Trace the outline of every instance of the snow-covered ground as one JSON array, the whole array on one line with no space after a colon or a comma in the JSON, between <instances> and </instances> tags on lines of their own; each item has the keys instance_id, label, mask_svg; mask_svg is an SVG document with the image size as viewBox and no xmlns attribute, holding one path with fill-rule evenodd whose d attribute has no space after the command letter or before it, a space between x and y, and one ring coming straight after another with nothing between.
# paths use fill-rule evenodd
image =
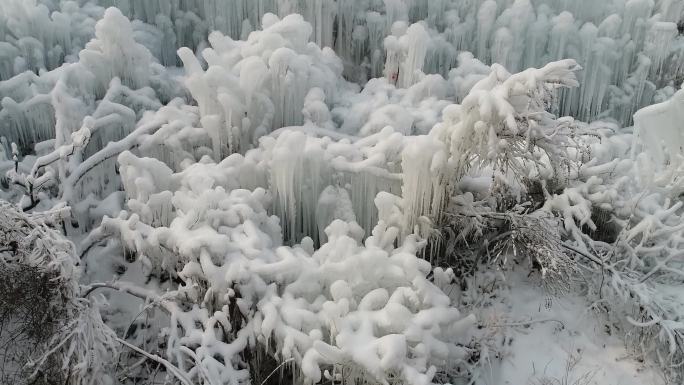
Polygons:
<instances>
[{"instance_id":1,"label":"snow-covered ground","mask_svg":"<svg viewBox=\"0 0 684 385\"><path fill-rule=\"evenodd\" d=\"M495 329L496 342L491 348L501 359L492 359L486 364L480 384L505 384L546 385L557 384L580 385L624 385L663 384L664 380L657 370L647 363L637 361L627 350L620 330L615 330L603 313L591 309L598 304L589 301L583 296L571 292L560 296L549 293L540 286L539 280L529 276L527 271L518 269L506 273L505 280L488 306L480 311L480 320L486 327Z\"/></svg>"}]
</instances>

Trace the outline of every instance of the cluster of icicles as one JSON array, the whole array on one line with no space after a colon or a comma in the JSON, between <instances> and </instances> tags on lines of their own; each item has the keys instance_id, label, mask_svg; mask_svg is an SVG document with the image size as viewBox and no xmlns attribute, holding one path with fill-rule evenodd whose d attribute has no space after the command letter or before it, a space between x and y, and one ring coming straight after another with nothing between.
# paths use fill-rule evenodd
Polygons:
<instances>
[{"instance_id":1,"label":"cluster of icicles","mask_svg":"<svg viewBox=\"0 0 684 385\"><path fill-rule=\"evenodd\" d=\"M683 2L676 0L589 1L479 0L471 1L449 0L422 1L408 0L331 0L311 1L265 0L246 1L238 0L153 1L107 0L89 1L82 5L70 1L57 3L49 0L7 0L0 6L0 42L0 81L27 70L35 72L57 68L64 62L77 61L79 52L93 35L95 21L101 17L106 6L116 6L132 21L137 40L147 47L164 66L178 64L176 50L182 46L198 52L207 46L207 37L213 30L242 41L264 24L263 16L270 13L283 17L298 12L311 26L309 40L321 47L331 47L343 61L345 77L361 84L369 79L385 76L403 87L412 84L415 69L448 77L461 52L471 52L483 63L500 63L513 72L564 58L574 58L584 69L579 76L580 88L563 95L557 108L560 113L586 121L601 117L614 117L622 124L629 124L636 110L655 101L663 101L672 94L684 74L683 56L684 48L677 25L684 10Z\"/></svg>"}]
</instances>

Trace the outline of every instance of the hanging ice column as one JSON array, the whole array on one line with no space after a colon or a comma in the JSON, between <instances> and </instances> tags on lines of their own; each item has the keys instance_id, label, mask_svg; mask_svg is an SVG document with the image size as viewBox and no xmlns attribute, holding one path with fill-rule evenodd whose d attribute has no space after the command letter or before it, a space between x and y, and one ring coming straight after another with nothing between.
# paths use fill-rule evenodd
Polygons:
<instances>
[{"instance_id":1,"label":"hanging ice column","mask_svg":"<svg viewBox=\"0 0 684 385\"><path fill-rule=\"evenodd\" d=\"M679 22L681 16L684 11L684 3L680 0L661 0L659 4L660 8L659 13L663 16L664 20L663 21Z\"/></svg>"},{"instance_id":2,"label":"hanging ice column","mask_svg":"<svg viewBox=\"0 0 684 385\"><path fill-rule=\"evenodd\" d=\"M625 4L622 28L622 35L628 34L637 45L641 45L647 31L648 21L653 11L654 5L654 0L630 0Z\"/></svg>"},{"instance_id":3,"label":"hanging ice column","mask_svg":"<svg viewBox=\"0 0 684 385\"><path fill-rule=\"evenodd\" d=\"M673 42L678 33L677 26L675 23L669 22L655 22L651 27L647 35L644 48L646 53L652 61L651 72L651 76L656 79L662 74L663 65L667 57L670 53L670 49Z\"/></svg>"},{"instance_id":4,"label":"hanging ice column","mask_svg":"<svg viewBox=\"0 0 684 385\"><path fill-rule=\"evenodd\" d=\"M335 52L341 57L346 60L350 60L353 55L352 45L354 25L355 7L356 0L338 0L336 35Z\"/></svg>"},{"instance_id":5,"label":"hanging ice column","mask_svg":"<svg viewBox=\"0 0 684 385\"><path fill-rule=\"evenodd\" d=\"M682 124L684 120L684 89L680 89L671 99L665 102L645 107L637 112L634 116L634 142L632 146L634 157L642 151L652 162L656 171L664 170L670 166L676 166L681 163L684 155L684 128Z\"/></svg>"},{"instance_id":6,"label":"hanging ice column","mask_svg":"<svg viewBox=\"0 0 684 385\"><path fill-rule=\"evenodd\" d=\"M284 238L288 241L293 243L299 241L306 236L311 237L314 242L318 242L319 228L316 214L320 196L323 190L331 184L332 172L329 168L329 160L325 159L325 146L328 141L306 136L301 132L284 130L275 141L270 137L262 143L272 154L270 182L274 200L274 212L281 220Z\"/></svg>"},{"instance_id":7,"label":"hanging ice column","mask_svg":"<svg viewBox=\"0 0 684 385\"><path fill-rule=\"evenodd\" d=\"M302 12L305 19L310 22L313 28L313 33L310 39L321 47L333 47L334 42L333 29L334 22L337 11L334 0L318 0L316 1L308 1L302 2L303 7Z\"/></svg>"},{"instance_id":8,"label":"hanging ice column","mask_svg":"<svg viewBox=\"0 0 684 385\"><path fill-rule=\"evenodd\" d=\"M387 27L386 22L386 18L378 12L368 12L366 15L366 25L368 32L368 48L370 56L370 74L371 78L381 77L382 75L384 51L383 48L383 40L385 36Z\"/></svg>"},{"instance_id":9,"label":"hanging ice column","mask_svg":"<svg viewBox=\"0 0 684 385\"><path fill-rule=\"evenodd\" d=\"M487 62L489 57L488 43L490 38L491 32L494 26L497 12L497 3L493 0L486 0L480 7L477 14L477 30L476 35L477 47L476 54L478 59L484 62Z\"/></svg>"},{"instance_id":10,"label":"hanging ice column","mask_svg":"<svg viewBox=\"0 0 684 385\"><path fill-rule=\"evenodd\" d=\"M535 19L535 15L534 10L529 0L515 0L513 4L504 10L501 15L497 18L496 24L501 26L496 31L494 35L494 40L492 48L492 62L502 64L510 71L518 71L522 69L524 53L528 45L528 41L526 40L528 27Z\"/></svg>"},{"instance_id":11,"label":"hanging ice column","mask_svg":"<svg viewBox=\"0 0 684 385\"><path fill-rule=\"evenodd\" d=\"M385 76L389 79L391 83L396 83L397 87L403 88L407 88L419 81L423 75L422 71L424 64L430 37L421 23L415 23L405 30L405 23L397 22L392 27L392 35L387 37L384 42L387 55L385 70Z\"/></svg>"},{"instance_id":12,"label":"hanging ice column","mask_svg":"<svg viewBox=\"0 0 684 385\"><path fill-rule=\"evenodd\" d=\"M582 87L567 90L560 110L560 115L570 115L580 120L587 121L598 115L603 109L606 102L606 97L619 56L618 45L614 39L599 36L599 29L591 23L586 23L579 32L579 35L584 49L581 58L583 69L580 76Z\"/></svg>"},{"instance_id":13,"label":"hanging ice column","mask_svg":"<svg viewBox=\"0 0 684 385\"><path fill-rule=\"evenodd\" d=\"M440 223L440 215L448 196L448 179L447 164L448 152L447 145L434 135L409 137L402 154L402 171L403 175L402 192L402 202L404 214L404 237L409 234L416 233L425 239L429 238L433 223Z\"/></svg>"}]
</instances>

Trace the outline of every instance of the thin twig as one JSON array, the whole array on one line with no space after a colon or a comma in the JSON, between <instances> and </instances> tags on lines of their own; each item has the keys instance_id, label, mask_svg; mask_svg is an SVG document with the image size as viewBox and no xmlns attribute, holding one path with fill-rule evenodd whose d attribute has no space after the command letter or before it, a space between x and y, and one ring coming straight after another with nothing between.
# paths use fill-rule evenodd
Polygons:
<instances>
[{"instance_id":1,"label":"thin twig","mask_svg":"<svg viewBox=\"0 0 684 385\"><path fill-rule=\"evenodd\" d=\"M118 337L117 336L116 340L123 345L126 346L142 355L163 365L167 368L167 370L186 385L193 385L192 381L186 377L185 373L180 369L174 365L170 362L161 357L151 353L145 351L137 347Z\"/></svg>"},{"instance_id":2,"label":"thin twig","mask_svg":"<svg viewBox=\"0 0 684 385\"><path fill-rule=\"evenodd\" d=\"M262 381L260 385L264 385L269 378L281 367L287 363L288 363L294 360L294 358L291 358L286 360L281 363Z\"/></svg>"},{"instance_id":3,"label":"thin twig","mask_svg":"<svg viewBox=\"0 0 684 385\"><path fill-rule=\"evenodd\" d=\"M565 329L565 325L562 321L554 319L539 319L537 320L523 321L511 323L498 324L492 325L487 325L490 327L500 327L521 326L527 326L535 323L552 322L556 322L560 324Z\"/></svg>"}]
</instances>

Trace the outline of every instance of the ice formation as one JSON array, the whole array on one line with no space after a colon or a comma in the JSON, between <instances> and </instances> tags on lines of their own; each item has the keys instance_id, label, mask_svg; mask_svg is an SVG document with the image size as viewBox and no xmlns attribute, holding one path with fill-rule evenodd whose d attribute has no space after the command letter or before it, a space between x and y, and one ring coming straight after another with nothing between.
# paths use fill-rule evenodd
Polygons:
<instances>
[{"instance_id":1,"label":"ice formation","mask_svg":"<svg viewBox=\"0 0 684 385\"><path fill-rule=\"evenodd\" d=\"M330 49L322 48L308 42L312 32L311 27L300 15L289 15L281 21L274 14L265 14L264 19L264 30L251 33L246 41L236 41L216 31L208 37L212 47L202 50L203 57L207 62L207 70L203 71L201 65L190 49L183 48L178 52L189 76L185 83L199 106L202 124L211 132L214 157L219 159L233 152L243 152L252 146L259 137L277 128L303 124L302 110L309 91L315 87L323 92L323 100L334 100L337 84L341 80L342 64Z\"/></svg>"},{"instance_id":2,"label":"ice formation","mask_svg":"<svg viewBox=\"0 0 684 385\"><path fill-rule=\"evenodd\" d=\"M633 154L638 154L641 148L659 170L668 167L677 167L681 162L684 151L684 133L681 128L681 123L684 118L684 90L679 90L671 99L665 102L647 107L637 112L634 117L635 125L635 138L636 144L633 150Z\"/></svg>"},{"instance_id":3,"label":"ice formation","mask_svg":"<svg viewBox=\"0 0 684 385\"><path fill-rule=\"evenodd\" d=\"M166 301L184 296L201 299L203 312L184 311L169 303L173 333L169 337L167 351L170 359L192 378L206 378L214 383L239 380L248 374L215 363L216 354L222 355L222 362L239 365L240 359L236 354L246 347L254 337L265 343L274 338L277 357L297 362L305 379L315 382L322 380L322 366L335 366L342 362L350 362L380 382L386 382L390 372L411 383L430 383L436 365L459 365L469 352L459 344L468 340L463 333L474 320L449 306L449 298L425 278L431 266L416 255L422 243L415 237L407 237L400 248L393 246L401 230L381 220L361 245L364 233L344 206L338 209L340 218L333 218L325 230L327 241L311 255L311 238L293 247L282 246L278 217L268 215L264 207L270 203L267 191L260 187L250 191L238 187L244 160L237 154L218 164L197 164L180 173L174 173L161 162L124 152L119 157L124 185L129 196L128 213L115 218L104 217L101 228L90 234L87 243L114 234L120 236L126 248L140 255L147 269L175 274L177 266L182 265L177 275L184 282L175 292L165 294ZM247 317L248 323L232 342L215 336L217 323L235 324L231 310L235 303ZM189 362L183 351L199 340L212 342ZM325 204L325 196L341 194L327 188L318 205Z\"/></svg>"},{"instance_id":4,"label":"ice formation","mask_svg":"<svg viewBox=\"0 0 684 385\"><path fill-rule=\"evenodd\" d=\"M611 290L625 302L638 297L647 320L625 326L658 326L672 361L682 357L677 347L681 331L675 309L652 307L646 279L677 276L681 248L684 139L682 2L677 0L579 1L237 0L133 1L129 0L5 0L0 5L0 194L26 211L58 210L62 232L79 244L88 290L110 288L145 300L145 310L158 306L166 315L151 319L169 327L153 329L167 374L184 383L213 384L258 383L254 365L271 358L307 384L325 381L428 384L472 379L473 361L483 347L474 342L476 317L459 310L461 297L442 291L470 268L455 248L484 243L488 263L504 263L509 243L490 256L488 233L494 243L512 234L512 254L520 242L534 246L527 258L543 277L575 274L558 266L582 256L611 276ZM116 282L108 282L114 261L131 268ZM141 333L121 336L134 347L147 342ZM541 228L524 234L526 220ZM113 315L109 321L114 329L125 328ZM130 306L114 297L113 308ZM613 263L617 253L628 259Z\"/></svg>"}]
</instances>

